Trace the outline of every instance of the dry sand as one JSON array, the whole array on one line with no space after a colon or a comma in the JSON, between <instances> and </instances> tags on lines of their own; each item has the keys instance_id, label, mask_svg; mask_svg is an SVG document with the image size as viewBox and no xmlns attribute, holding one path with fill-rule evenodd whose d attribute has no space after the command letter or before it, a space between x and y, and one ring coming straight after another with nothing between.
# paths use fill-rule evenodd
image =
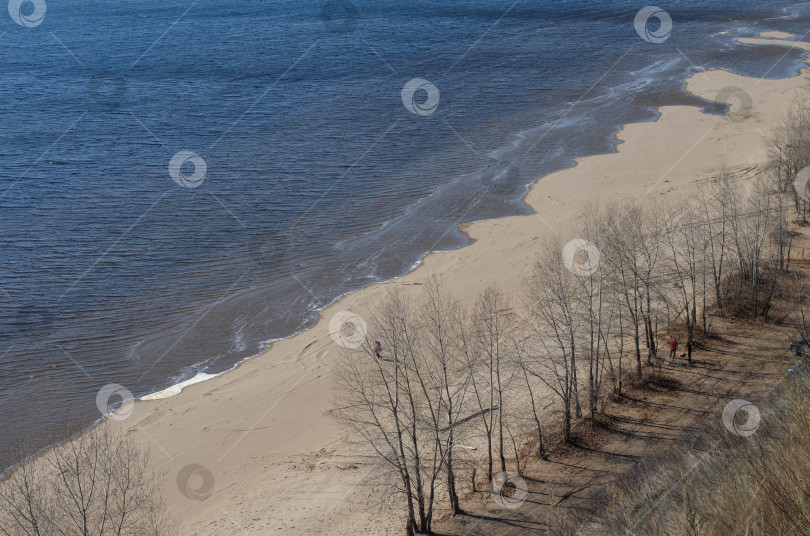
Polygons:
<instances>
[{"instance_id":1,"label":"dry sand","mask_svg":"<svg viewBox=\"0 0 810 536\"><path fill-rule=\"evenodd\" d=\"M207 536L291 534L400 534L402 522L369 509L379 499L358 483L370 468L369 461L346 457L344 431L326 415L331 406L330 368L340 349L329 336L329 321L337 312L349 310L364 315L392 286L415 286L432 274L443 274L452 290L467 304L487 285L494 283L513 294L531 266L539 241L555 232L565 241L571 239L572 221L588 203L606 204L631 199L672 203L694 191L696 181L724 163L735 169L759 165L764 155L763 137L781 118L785 109L810 79L807 68L799 76L783 80L750 79L719 70L696 74L688 82L688 90L709 100L725 96L734 104L735 120L704 114L694 107L664 107L657 122L626 125L616 136L623 141L616 153L579 159L575 167L547 176L532 187L525 199L537 214L471 223L464 229L475 242L459 250L427 255L420 267L396 281L376 285L348 295L323 312L315 327L290 339L275 343L268 351L220 377L187 387L177 397L138 403L129 419L112 425L127 428L132 439L151 448L155 465L168 473L163 490L173 516L181 520L181 534ZM199 464L214 476L212 495L203 501L186 498L176 483L178 471L188 464ZM782 44L810 49L810 44L769 38L740 40L750 44ZM739 88L751 98L751 110L742 110L727 88ZM199 474L188 484L195 489L204 482Z\"/></svg>"},{"instance_id":2,"label":"dry sand","mask_svg":"<svg viewBox=\"0 0 810 536\"><path fill-rule=\"evenodd\" d=\"M778 31L770 31L768 32L763 32L757 35L761 37L766 38L787 39L791 38L796 37L795 35L790 33Z\"/></svg>"}]
</instances>

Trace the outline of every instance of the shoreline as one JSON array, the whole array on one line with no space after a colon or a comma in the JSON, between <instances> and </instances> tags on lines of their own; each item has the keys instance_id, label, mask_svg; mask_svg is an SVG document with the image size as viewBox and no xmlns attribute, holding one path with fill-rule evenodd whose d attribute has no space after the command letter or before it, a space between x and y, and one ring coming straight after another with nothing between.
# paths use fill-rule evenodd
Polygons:
<instances>
[{"instance_id":1,"label":"shoreline","mask_svg":"<svg viewBox=\"0 0 810 536\"><path fill-rule=\"evenodd\" d=\"M155 466L169 471L164 492L172 509L181 515L185 534L237 534L241 531L225 532L225 519L235 514L242 521L252 516L253 506L266 511L277 500L276 521L283 524L309 523L314 534L328 527L336 534L358 528L366 519L365 506L348 516L353 507L345 496L354 493L357 478L342 478L340 464L349 459L340 451L345 432L323 415L330 407L328 384L330 359L339 348L330 340L327 323L336 312L349 309L362 315L389 287L414 285L432 273L454 274L451 288L464 303L475 296L482 286L497 280L510 293L521 278L521 263L533 257L525 246L554 228L547 217L560 226L576 218L586 200L604 202L688 194L701 172L718 167L731 148L747 164L763 150L759 136L743 140L749 147L727 146L730 138L742 138L726 115L707 114L692 106L661 106L654 121L624 124L614 134L613 152L575 158L572 166L534 180L521 200L533 209L533 214L474 221L458 226L470 243L453 250L425 253L406 274L344 294L319 312L313 326L270 345L265 350L206 381L191 384L173 397L137 402L130 418L117 424L131 431L134 439L152 447ZM775 80L751 78L716 69L695 73L685 81L684 90L704 98L718 95L716 90L736 83L772 111L790 103L760 90L767 82L785 92L801 88L810 68L805 66L793 77ZM178 469L190 463L200 463L214 474L216 482L212 497L203 502L192 501L178 493L174 478ZM304 490L295 505L272 486L274 478L284 480L281 490L299 484L296 492ZM690 135L684 148L676 132L689 133L696 123L711 127L696 142ZM682 161L705 140L712 148L696 163ZM764 117L750 117L741 124L768 122L763 131L782 117L771 112ZM650 186L634 181L632 175L647 171L658 178ZM779 39L752 39L756 42L739 41L745 44L778 44ZM316 495L318 508L307 507L308 490ZM678 157L672 167L659 161L670 155ZM385 522L376 518L374 525L383 534ZM625 159L638 165L628 174ZM655 150L663 139L667 155ZM715 129L723 130L718 137L705 138ZM327 497L330 483L337 493ZM320 519L312 519L313 509L319 511ZM235 460L238 445L243 456ZM342 526L329 516L343 519ZM797 47L794 40L782 45ZM302 473L297 466L310 467Z\"/></svg>"},{"instance_id":2,"label":"shoreline","mask_svg":"<svg viewBox=\"0 0 810 536\"><path fill-rule=\"evenodd\" d=\"M240 358L227 369L214 373L198 372L193 376L160 389L135 398L138 401L150 401L177 396L186 387L216 378L234 371L245 362L260 357L271 349L272 345L295 337L315 327L322 319L323 312L330 308L350 294L363 291L371 286L385 284L407 276L422 265L426 257L433 254L456 251L473 245L476 241L465 229L477 223L509 218L523 215L505 214L505 215L470 221L458 225L452 232L460 233L464 237L465 243L452 249L426 251L410 266L401 273L382 280L372 282L353 290L348 290L338 295L320 308L315 310L312 322L294 332L287 335L260 341L257 352ZM647 108L653 114L653 118L618 124L606 139L607 149L602 152L596 152L571 158L570 164L545 174L523 185L525 192L513 201L530 209L528 215L536 214L535 208L527 200L533 190L545 177L577 167L579 160L618 153L618 147L626 142L619 135L627 125L659 122L662 110L666 105L655 108ZM747 45L772 45L797 48L794 41L780 45L774 41L797 39L796 35L779 31L760 32L756 38L734 38L736 42ZM421 198L405 209L403 213L382 223L378 228L367 234L372 234L409 215L411 211L443 189L451 186L465 177L461 174L448 183L438 186L425 197ZM694 106L707 115L716 115L721 117L729 112L715 113L705 110L710 104L718 102L696 95L688 90L688 80L707 71L693 66L687 70L687 76L680 80L680 91L684 94L698 96L704 99L707 106ZM531 132L546 128L554 128L554 123L522 130L513 135L513 140L501 148L493 149L490 155L507 153L518 148L521 141ZM766 78L761 80L788 80L801 75L801 71L806 67L797 67L797 74L784 78ZM251 288L226 298L231 299L244 293L254 292L257 288ZM806 50L807 53L802 61L807 67L809 62L810 50ZM757 78L728 72L747 79L760 80ZM360 239L362 236L347 238L344 242Z\"/></svg>"}]
</instances>

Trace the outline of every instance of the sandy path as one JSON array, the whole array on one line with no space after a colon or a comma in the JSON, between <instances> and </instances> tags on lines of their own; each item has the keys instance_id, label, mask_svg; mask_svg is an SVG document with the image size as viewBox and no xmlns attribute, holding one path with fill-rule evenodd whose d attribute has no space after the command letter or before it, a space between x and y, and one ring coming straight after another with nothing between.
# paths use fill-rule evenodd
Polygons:
<instances>
[{"instance_id":1,"label":"sandy path","mask_svg":"<svg viewBox=\"0 0 810 536\"><path fill-rule=\"evenodd\" d=\"M470 514L439 525L437 534L461 536L506 536L527 534L527 529L540 534L546 533L556 509L561 515L569 515L586 506L605 485L640 462L655 458L677 446L686 433L697 429L726 434L721 417L724 406L733 399L742 398L756 403L784 378L786 369L796 361L789 351L790 334L787 329L769 325L713 319L715 326L728 340L710 340L696 351L694 367L663 366L661 379L646 390L627 391L621 404L609 404L600 433L602 440L596 447L578 446L552 454L547 462L533 461L527 469L530 494L523 505L512 511L499 508L493 501L479 498Z\"/></svg>"},{"instance_id":2,"label":"sandy path","mask_svg":"<svg viewBox=\"0 0 810 536\"><path fill-rule=\"evenodd\" d=\"M342 448L343 431L326 416L331 404L330 367L340 348L329 337L328 321L339 311L350 310L362 315L376 304L390 286L410 286L433 274L447 274L450 288L467 304L491 282L513 293L531 265L539 238L558 231L564 241L575 237L570 235L571 221L587 203L606 203L633 198L672 202L694 190L696 181L724 161L737 170L758 164L763 154L762 135L778 122L786 106L808 81L807 69L798 77L776 81L749 79L716 69L695 76L687 82L689 91L712 100L725 88L737 87L750 96L752 105L739 122L700 113L695 107L664 107L658 122L627 125L616 137L624 141L615 154L580 159L576 167L542 178L525 197L537 214L472 223L465 229L476 242L461 250L427 255L421 267L396 281L373 286L347 296L323 312L315 327L289 340L279 342L262 355L215 379L191 386L173 398L138 403L132 416L118 425L129 429L132 439L151 447L156 466L168 473L163 491L173 514L182 520L181 534L221 536L283 534L397 534L402 530L399 520L381 519L365 506L376 499L364 488L355 486L368 468L368 461L347 459ZM198 464L214 478L209 497L203 501L191 499L176 479L180 469L190 464ZM810 50L809 44L772 39L745 41L796 45ZM204 482L198 474L189 484L193 490Z\"/></svg>"}]
</instances>

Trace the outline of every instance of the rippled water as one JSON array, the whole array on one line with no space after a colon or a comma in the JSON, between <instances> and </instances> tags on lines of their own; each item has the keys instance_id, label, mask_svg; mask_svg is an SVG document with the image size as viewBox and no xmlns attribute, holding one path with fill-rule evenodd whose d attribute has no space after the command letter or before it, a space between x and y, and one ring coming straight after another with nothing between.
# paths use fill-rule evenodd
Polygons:
<instances>
[{"instance_id":1,"label":"rippled water","mask_svg":"<svg viewBox=\"0 0 810 536\"><path fill-rule=\"evenodd\" d=\"M642 41L632 24L640 4L622 1L500 2L288 2L83 2L79 5L50 2L40 21L35 1L22 3L21 24L0 13L0 342L0 452L8 453L23 438L46 442L49 430L97 419L96 394L104 384L119 383L139 397L204 372L214 374L259 351L262 341L288 336L312 323L318 310L343 293L403 273L427 251L459 247L466 242L456 226L470 220L527 212L519 199L530 181L571 164L573 157L612 150L612 135L621 123L654 119L661 104L692 104L716 114L724 109L682 93L683 79L698 68L723 67L746 75L771 78L794 75L802 55L787 48L737 46L732 38L778 29L803 35L808 22L804 4L785 10L785 2L694 2L661 6L673 17L672 35L660 45ZM169 163L179 151L192 151L206 166L204 180L187 189L173 181ZM403 104L402 88L415 77L431 83L439 95L419 115ZM199 162L174 169L180 183L202 172ZM415 94L417 106L426 95L424 83Z\"/></svg>"}]
</instances>

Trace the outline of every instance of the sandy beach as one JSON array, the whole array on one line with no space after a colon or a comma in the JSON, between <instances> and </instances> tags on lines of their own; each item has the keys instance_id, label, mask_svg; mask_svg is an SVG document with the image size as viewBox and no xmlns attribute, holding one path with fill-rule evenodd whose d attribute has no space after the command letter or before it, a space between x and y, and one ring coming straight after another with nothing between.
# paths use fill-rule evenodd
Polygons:
<instances>
[{"instance_id":1,"label":"sandy beach","mask_svg":"<svg viewBox=\"0 0 810 536\"><path fill-rule=\"evenodd\" d=\"M719 69L696 74L687 81L687 90L700 97L732 103L729 116L708 115L693 107L662 107L658 121L626 125L615 135L620 142L615 153L578 159L575 167L549 175L534 184L525 198L535 214L472 223L463 227L473 243L463 249L426 255L419 267L395 281L375 285L346 296L322 312L316 326L294 337L274 343L267 351L219 377L190 386L171 398L137 402L130 418L109 424L125 428L132 440L149 447L155 466L168 474L163 489L171 515L181 521L180 533L207 536L290 534L400 534L401 520L382 515L374 508L379 499L360 483L371 468L370 461L349 456L344 430L327 415L332 407L331 367L341 348L329 336L329 321L342 310L366 315L392 286L413 287L435 273L444 277L451 290L467 305L490 283L513 295L532 266L537 242L553 233L565 241L572 239L572 222L587 205L618 203L635 198L638 202L674 203L696 191L696 184L723 164L736 171L761 164L764 154L763 136L779 122L785 109L810 81L810 68L804 68L799 76L781 80L745 78ZM779 32L764 34L758 39L740 39L744 44L794 46L810 51L810 43L783 40L791 36ZM207 498L195 501L178 483L178 472L193 463L200 467L186 487L203 490ZM212 487L202 477L207 471L214 478Z\"/></svg>"}]
</instances>

